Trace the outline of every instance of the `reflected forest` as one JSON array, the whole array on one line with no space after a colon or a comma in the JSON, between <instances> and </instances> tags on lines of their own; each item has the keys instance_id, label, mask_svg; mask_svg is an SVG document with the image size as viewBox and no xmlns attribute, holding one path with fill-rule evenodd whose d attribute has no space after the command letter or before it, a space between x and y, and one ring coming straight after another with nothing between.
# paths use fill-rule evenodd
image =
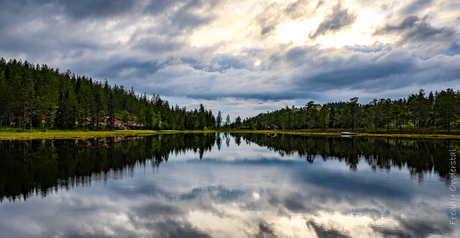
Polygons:
<instances>
[{"instance_id":1,"label":"reflected forest","mask_svg":"<svg viewBox=\"0 0 460 238\"><path fill-rule=\"evenodd\" d=\"M450 161L445 159L449 157L449 148L460 146L458 141L442 140L412 140L361 138L321 137L275 134L254 134L204 133L202 134L179 134L142 137L131 137L76 140L40 140L18 141L0 141L0 201L7 200L11 201L24 200L35 195L43 197L52 192L79 186L90 186L92 181L104 181L108 179L121 179L127 176L132 177L135 166L150 166L159 167L161 163L168 161L169 156L192 151L202 159L205 153L211 151L214 146L219 150L224 146L230 146L232 140L238 147L243 143L249 144L253 143L278 153L282 156L297 156L308 163L312 163L316 160L337 160L344 163L351 171L357 171L359 163L366 163L376 172L407 167L410 172L411 178L423 182L424 175L433 174L449 186L451 182L448 178L451 167ZM456 171L460 171L459 165L455 164Z\"/></svg>"}]
</instances>

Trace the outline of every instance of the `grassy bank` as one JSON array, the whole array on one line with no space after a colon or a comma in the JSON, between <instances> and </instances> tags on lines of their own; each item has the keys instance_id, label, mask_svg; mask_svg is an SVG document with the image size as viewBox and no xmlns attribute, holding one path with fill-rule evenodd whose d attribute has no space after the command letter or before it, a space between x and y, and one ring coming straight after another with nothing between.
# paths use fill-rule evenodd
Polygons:
<instances>
[{"instance_id":1,"label":"grassy bank","mask_svg":"<svg viewBox=\"0 0 460 238\"><path fill-rule=\"evenodd\" d=\"M353 132L358 134L353 136L361 137L371 137L394 138L401 138L424 139L460 139L460 135L458 134L429 133L417 133L403 132L405 133L397 132L391 132L380 132L376 133L360 132ZM331 130L309 130L295 131L273 130L233 130L227 132L238 133L251 133L274 134L290 134L301 135L324 136L335 136L339 137L342 131L350 131L345 129L340 130L333 129Z\"/></svg>"},{"instance_id":2,"label":"grassy bank","mask_svg":"<svg viewBox=\"0 0 460 238\"><path fill-rule=\"evenodd\" d=\"M399 131L379 131L377 132L373 131L358 130L352 132L359 135L352 135L359 137L371 137L394 138L401 138L424 139L460 139L460 133L456 132L449 134L439 131L424 131L420 132L413 130ZM232 130L222 131L220 132L241 133L247 133L270 134L287 134L300 135L323 136L335 136L340 137L341 132L350 130L344 129L311 129L307 130L296 130L292 131L280 130Z\"/></svg>"},{"instance_id":3,"label":"grassy bank","mask_svg":"<svg viewBox=\"0 0 460 238\"><path fill-rule=\"evenodd\" d=\"M0 131L0 140L17 140L40 139L78 139L99 138L108 137L131 136L144 136L160 134L165 134L176 133L176 131L171 131L163 130L165 131L143 130L126 130L104 131L62 131L52 130L54 131L42 132L39 131L30 133L31 132L5 131Z\"/></svg>"},{"instance_id":4,"label":"grassy bank","mask_svg":"<svg viewBox=\"0 0 460 238\"><path fill-rule=\"evenodd\" d=\"M99 138L108 137L131 136L145 136L161 134L184 133L214 133L218 132L237 133L277 134L309 135L316 136L340 136L341 131L348 131L341 129L328 129L324 130L308 130L296 131L274 130L209 130L203 131L199 130L187 131L163 130L158 131L152 130L127 130L105 131L65 131L53 130L46 132L38 131L30 133L30 132L15 131L11 130L6 131L4 130L0 131L0 140L18 140L41 139L78 139ZM460 139L460 134L454 132L453 134L444 134L441 132L426 132L402 131L376 132L356 131L358 137L371 137L394 138L423 139Z\"/></svg>"}]
</instances>

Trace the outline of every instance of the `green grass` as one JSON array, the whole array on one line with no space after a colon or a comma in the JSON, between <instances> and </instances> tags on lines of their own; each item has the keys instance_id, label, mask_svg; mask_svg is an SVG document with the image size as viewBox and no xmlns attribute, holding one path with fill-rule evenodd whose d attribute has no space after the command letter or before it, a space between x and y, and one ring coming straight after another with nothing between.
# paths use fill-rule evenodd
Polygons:
<instances>
[{"instance_id":1,"label":"green grass","mask_svg":"<svg viewBox=\"0 0 460 238\"><path fill-rule=\"evenodd\" d=\"M161 134L186 133L215 133L219 132L236 133L246 133L269 134L275 133L280 134L305 135L320 136L340 136L340 131L349 131L345 129L328 129L324 130L320 129L314 130L289 131L281 130L204 130L206 131L196 130L177 131L173 130L126 130L104 131L82 131L74 130L70 131L50 130L47 132L39 131L35 131L31 133L27 131L23 132L19 129L10 129L8 130L0 130L0 140L18 140L41 139L78 139L99 138L108 137L131 136L145 136ZM390 131L386 133L383 131L376 132L358 131L354 132L359 133L358 137L378 137L389 138L426 139L460 139L460 135L456 133L454 134L444 134L441 132L428 132L428 134L422 134L415 131L406 131L402 132L394 131Z\"/></svg>"},{"instance_id":2,"label":"green grass","mask_svg":"<svg viewBox=\"0 0 460 238\"><path fill-rule=\"evenodd\" d=\"M460 139L460 134L443 134L439 132L431 134L421 134L413 132L413 133L406 132L402 133L399 133L395 131L391 131L387 133L380 131L378 133L374 133L358 132L354 131L354 133L358 133L357 137L371 137L394 138L421 139ZM224 131L222 132L241 133L246 133L269 134L284 134L301 135L324 136L335 136L339 137L342 131L351 131L346 129L327 129L325 130L321 129L316 130L287 131L283 130L234 130Z\"/></svg>"},{"instance_id":3,"label":"green grass","mask_svg":"<svg viewBox=\"0 0 460 238\"><path fill-rule=\"evenodd\" d=\"M160 131L148 130L126 130L104 131L63 131L54 130L46 132L38 131L30 133L31 132L7 131L0 131L0 140L17 140L40 139L78 139L99 138L108 137L131 136L144 136L160 134L169 134L178 132L179 131L165 130Z\"/></svg>"}]
</instances>

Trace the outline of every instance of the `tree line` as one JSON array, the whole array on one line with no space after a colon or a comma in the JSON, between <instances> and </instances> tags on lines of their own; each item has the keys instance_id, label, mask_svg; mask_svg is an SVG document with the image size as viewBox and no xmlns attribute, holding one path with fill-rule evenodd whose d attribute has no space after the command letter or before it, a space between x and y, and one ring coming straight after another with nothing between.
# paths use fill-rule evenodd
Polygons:
<instances>
[{"instance_id":1,"label":"tree line","mask_svg":"<svg viewBox=\"0 0 460 238\"><path fill-rule=\"evenodd\" d=\"M347 102L343 102L327 103L322 105L316 104L312 101L308 102L304 107L298 108L294 106L290 107L286 107L272 112L262 113L254 117L236 120L232 125L236 128L267 129L269 127L286 130L315 129L342 128L348 128L353 130L358 128L371 129L377 131L380 129L388 130L393 129L401 130L406 129L416 129L420 130L433 129L445 129L450 133L452 128L458 128L458 123L460 112L460 92L449 88L446 90L431 92L427 96L423 88L416 94L412 94L405 98L393 100L384 98L376 99L366 104L358 104L358 97L353 97Z\"/></svg>"},{"instance_id":2,"label":"tree line","mask_svg":"<svg viewBox=\"0 0 460 238\"><path fill-rule=\"evenodd\" d=\"M133 129L152 129L199 130L220 128L222 124L227 127L231 124L229 114L224 124L220 110L216 117L201 104L199 108L187 111L185 107L169 105L168 101L162 100L158 94L149 97L145 94L136 94L133 88L129 89L118 85L111 86L107 80L100 82L88 77L74 74L69 71L60 72L59 68L54 69L45 64L41 65L15 59L7 61L1 57L0 62L0 129L12 127L25 129L41 128L46 131L50 128L66 130L78 129L93 130L110 130L121 126L115 122L119 120Z\"/></svg>"}]
</instances>

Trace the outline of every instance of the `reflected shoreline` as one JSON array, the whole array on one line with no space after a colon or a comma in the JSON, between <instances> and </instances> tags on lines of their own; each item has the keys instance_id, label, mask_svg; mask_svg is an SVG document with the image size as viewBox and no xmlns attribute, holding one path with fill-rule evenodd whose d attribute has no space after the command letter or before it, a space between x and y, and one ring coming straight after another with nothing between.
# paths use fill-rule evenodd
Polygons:
<instances>
[{"instance_id":1,"label":"reflected shoreline","mask_svg":"<svg viewBox=\"0 0 460 238\"><path fill-rule=\"evenodd\" d=\"M78 140L40 140L18 141L0 141L0 203L4 200L14 201L20 198L24 200L35 194L44 197L49 192L60 189L68 189L83 184L89 184L94 180L98 181L122 177L132 171L136 165L145 166L150 163L157 168L172 155L184 154L190 151L199 155L200 159L215 146L219 151L223 145L229 147L232 140L237 147L243 142L249 145L253 143L284 156L297 156L312 164L318 158L323 161L336 160L343 162L351 171L356 171L360 162L364 162L370 166L374 172L378 170L389 171L393 168L400 170L406 166L411 177L422 182L425 175L434 173L439 176L439 180L450 186L449 174L451 169L449 148L460 146L460 140L406 140L353 137L349 138L279 134L199 133L201 134L176 134L139 137L127 137ZM455 165L458 175L460 171L460 163Z\"/></svg>"},{"instance_id":2,"label":"reflected shoreline","mask_svg":"<svg viewBox=\"0 0 460 238\"><path fill-rule=\"evenodd\" d=\"M458 225L450 225L449 203L452 193L449 189L450 148L459 146L457 141L391 140L387 139L296 136L290 135L212 134L182 134L120 139L8 141L0 143L0 190L1 194L0 213L3 219L0 228L9 237L51 237L55 236L72 237L78 236L93 237L119 236L124 237L340 237L429 237L439 235L457 238L460 231Z\"/></svg>"}]
</instances>

